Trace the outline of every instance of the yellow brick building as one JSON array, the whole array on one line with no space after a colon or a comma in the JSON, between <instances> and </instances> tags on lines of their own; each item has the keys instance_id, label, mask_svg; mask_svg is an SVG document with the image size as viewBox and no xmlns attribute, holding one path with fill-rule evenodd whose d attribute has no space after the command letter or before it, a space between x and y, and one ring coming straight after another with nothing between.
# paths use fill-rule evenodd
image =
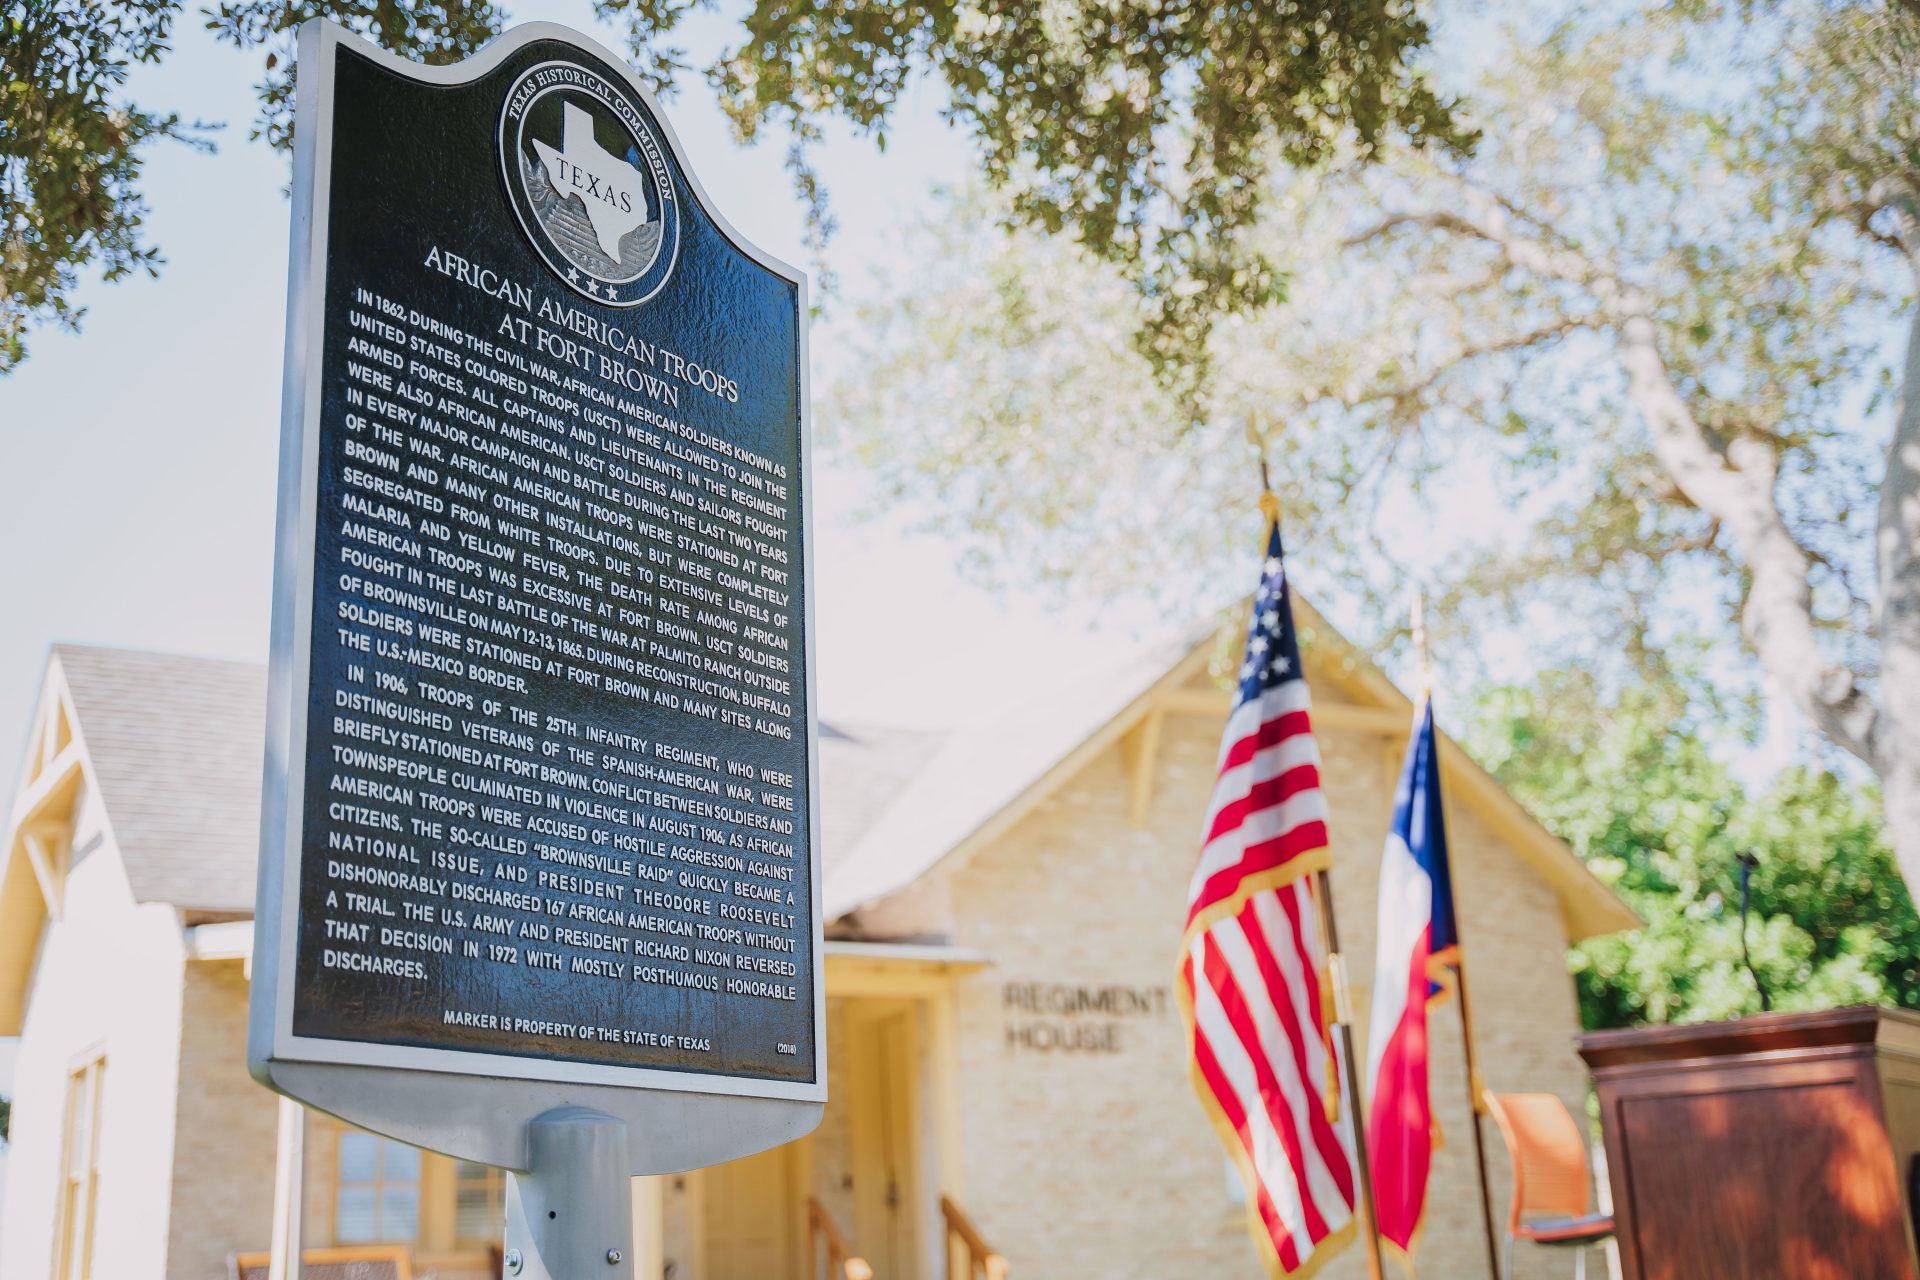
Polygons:
<instances>
[{"instance_id":1,"label":"yellow brick building","mask_svg":"<svg viewBox=\"0 0 1920 1280\"><path fill-rule=\"evenodd\" d=\"M969 1226L1020 1278L1258 1276L1227 1162L1189 1089L1172 981L1185 894L1228 702L1208 671L1219 645L1210 633L1147 655L1125 671L1022 708L1002 723L952 736L822 724L830 1103L822 1127L807 1139L737 1164L634 1183L638 1274L675 1280L816 1280L830 1233L870 1263L878 1280L938 1280ZM266 1247L276 1161L276 1100L247 1077L244 1044L265 680L255 666L64 646L52 652L0 858L0 1035L21 1035L0 1247L0 1280L219 1280L233 1254ZM1555 1091L1579 1112L1586 1088L1570 1043L1578 1022L1563 953L1569 940L1634 926L1632 914L1488 777L1451 746L1445 754L1451 845L1488 1087ZM314 1115L306 1125L303 1204L307 1246L388 1242L406 1247L417 1275L478 1280L494 1265L501 1175L414 1151ZM1303 605L1300 618L1336 849L1338 907L1363 1027L1373 948L1373 887L1411 707L1386 679ZM1432 1277L1484 1276L1457 1023L1436 1020L1434 1094L1446 1141L1437 1157L1422 1272ZM1357 1246L1322 1274L1343 1280L1366 1274ZM1521 1276L1560 1274L1565 1260L1522 1258ZM1508 1185L1496 1150L1496 1195Z\"/></svg>"}]
</instances>

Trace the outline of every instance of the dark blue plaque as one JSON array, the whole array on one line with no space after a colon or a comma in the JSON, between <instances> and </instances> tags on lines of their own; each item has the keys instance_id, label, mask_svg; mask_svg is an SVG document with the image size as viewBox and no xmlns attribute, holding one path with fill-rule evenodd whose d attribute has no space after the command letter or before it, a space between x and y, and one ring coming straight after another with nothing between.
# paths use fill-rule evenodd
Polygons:
<instances>
[{"instance_id":1,"label":"dark blue plaque","mask_svg":"<svg viewBox=\"0 0 1920 1280\"><path fill-rule=\"evenodd\" d=\"M305 1063L817 1102L824 1098L807 525L805 279L747 245L709 206L654 101L610 55L560 28L521 28L458 68L412 68L317 23L302 34L293 278L252 1056L257 1074L286 1089L276 1064Z\"/></svg>"}]
</instances>

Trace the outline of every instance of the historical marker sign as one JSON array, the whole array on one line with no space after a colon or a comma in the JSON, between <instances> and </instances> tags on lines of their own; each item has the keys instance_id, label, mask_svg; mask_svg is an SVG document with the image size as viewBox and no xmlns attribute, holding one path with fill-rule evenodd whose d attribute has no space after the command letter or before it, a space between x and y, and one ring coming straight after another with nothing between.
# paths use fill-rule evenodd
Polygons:
<instances>
[{"instance_id":1,"label":"historical marker sign","mask_svg":"<svg viewBox=\"0 0 1920 1280\"><path fill-rule=\"evenodd\" d=\"M810 656L804 278L752 249L711 209L653 100L613 57L560 27L522 27L455 68L416 68L317 22L303 29L269 743L252 1037L254 1072L275 1087L416 1141L449 1124L464 1133L429 1144L484 1155L488 1086L539 1081L528 1098L609 1103L619 1089L819 1103L825 1096ZM795 1112L760 1109L770 1132L796 1125Z\"/></svg>"}]
</instances>

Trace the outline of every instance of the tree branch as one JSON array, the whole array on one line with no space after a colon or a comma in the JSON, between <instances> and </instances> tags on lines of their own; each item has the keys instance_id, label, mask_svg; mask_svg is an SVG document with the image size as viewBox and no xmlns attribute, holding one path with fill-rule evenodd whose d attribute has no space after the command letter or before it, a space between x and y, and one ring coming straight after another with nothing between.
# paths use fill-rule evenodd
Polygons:
<instances>
[{"instance_id":1,"label":"tree branch","mask_svg":"<svg viewBox=\"0 0 1920 1280\"><path fill-rule=\"evenodd\" d=\"M1773 443L1757 436L1737 436L1721 451L1698 422L1673 381L1660 348L1653 319L1642 313L1619 326L1620 362L1628 378L1628 393L1649 427L1655 451L1687 499L1729 530L1751 579L1741 615L1742 631L1768 672L1816 726L1841 748L1874 768L1878 710L1849 670L1830 663L1819 645L1811 584L1812 558L1788 528L1775 497L1779 461Z\"/></svg>"},{"instance_id":2,"label":"tree branch","mask_svg":"<svg viewBox=\"0 0 1920 1280\"><path fill-rule=\"evenodd\" d=\"M1468 214L1442 208L1392 214L1343 242L1350 248L1410 227L1438 230L1484 242L1499 249L1510 264L1542 277L1579 285L1590 292L1606 313L1615 318L1648 308L1640 291L1623 280L1614 271L1568 245L1550 243L1520 227L1499 200L1462 182L1455 187L1472 208Z\"/></svg>"},{"instance_id":3,"label":"tree branch","mask_svg":"<svg viewBox=\"0 0 1920 1280\"><path fill-rule=\"evenodd\" d=\"M1851 671L1830 662L1819 644L1811 581L1813 558L1788 527L1775 495L1779 461L1776 443L1763 435L1741 434L1721 445L1697 418L1675 381L1661 348L1651 299L1606 263L1529 231L1499 198L1459 180L1451 183L1466 208L1401 212L1389 216L1347 241L1354 246L1413 227L1437 230L1495 246L1509 264L1541 278L1578 285L1593 297L1601 314L1580 323L1613 328L1629 397L1647 424L1655 452L1683 496L1729 533L1751 579L1742 611L1742 632L1767 671L1811 721L1837 745L1877 770L1883 764L1875 742L1880 712ZM1904 558L1912 584L1912 622L1920 651L1920 557ZM1912 419L1914 453L1920 454L1920 405L1914 405L1912 377L1902 420ZM1909 512L1901 535L1920 533L1920 517ZM1886 503L1882 501L1883 559L1888 541ZM1920 479L1920 460L1911 469Z\"/></svg>"},{"instance_id":4,"label":"tree branch","mask_svg":"<svg viewBox=\"0 0 1920 1280\"><path fill-rule=\"evenodd\" d=\"M1561 317L1532 329L1504 335L1476 343L1465 343L1444 357L1435 360L1422 372L1404 381L1372 384L1351 395L1326 389L1303 397L1307 405L1329 399L1346 408L1384 401L1391 402L1416 398L1425 394L1447 373L1461 365L1477 359L1528 349L1542 342L1589 327L1587 319L1573 317Z\"/></svg>"}]
</instances>

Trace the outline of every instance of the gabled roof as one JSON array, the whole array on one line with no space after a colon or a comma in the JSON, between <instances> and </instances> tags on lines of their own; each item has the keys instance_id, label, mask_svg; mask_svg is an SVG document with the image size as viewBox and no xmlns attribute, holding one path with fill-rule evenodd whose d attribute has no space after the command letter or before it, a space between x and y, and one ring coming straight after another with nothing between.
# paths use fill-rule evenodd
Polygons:
<instances>
[{"instance_id":1,"label":"gabled roof","mask_svg":"<svg viewBox=\"0 0 1920 1280\"><path fill-rule=\"evenodd\" d=\"M1217 628L1208 626L1146 650L1118 670L1093 672L1046 698L1025 703L1001 719L956 733L841 860L824 886L824 912L830 920L871 904L910 885L947 858L977 848L996 837L1123 735L1146 711L1158 692L1179 686L1202 670Z\"/></svg>"},{"instance_id":2,"label":"gabled roof","mask_svg":"<svg viewBox=\"0 0 1920 1280\"><path fill-rule=\"evenodd\" d=\"M50 652L46 697L60 697L72 708L88 777L101 794L135 898L211 913L248 912L253 908L264 737L265 667L255 664L111 648L59 645ZM852 847L941 743L942 735L924 731L822 723L819 736L827 860Z\"/></svg>"},{"instance_id":3,"label":"gabled roof","mask_svg":"<svg viewBox=\"0 0 1920 1280\"><path fill-rule=\"evenodd\" d=\"M1167 702L1167 696L1206 672L1220 629L1210 626L1147 652L1119 672L1099 674L1048 699L1020 706L1001 721L957 734L838 864L823 889L829 920L871 905L905 888L949 860L960 861L994 840ZM1453 795L1474 810L1558 894L1570 940L1640 927L1638 916L1588 870L1571 848L1548 831L1454 743L1442 734L1442 758ZM1296 594L1295 607L1310 669L1359 705L1411 726L1412 703L1384 674ZM1218 694L1218 715L1223 722L1229 709L1228 694Z\"/></svg>"},{"instance_id":4,"label":"gabled roof","mask_svg":"<svg viewBox=\"0 0 1920 1280\"><path fill-rule=\"evenodd\" d=\"M64 675L95 784L99 789L135 899L212 912L247 912L253 909L264 742L265 669L256 664L115 649L64 645L54 648L52 661Z\"/></svg>"},{"instance_id":5,"label":"gabled roof","mask_svg":"<svg viewBox=\"0 0 1920 1280\"><path fill-rule=\"evenodd\" d=\"M63 644L50 653L35 742L0 855L0 989L0 1032L16 1024L47 895L28 856L27 823L70 803L83 779L97 790L135 898L202 913L245 914L253 908L264 731L265 669L254 664ZM1210 625L1148 650L1127 663L1022 706L1001 721L949 735L822 723L820 741L825 909L830 920L877 902L994 839L1173 698L1192 699L1217 641L1218 629ZM1475 812L1556 890L1573 939L1638 926L1633 912L1449 739L1442 751L1453 795ZM1411 720L1411 704L1377 668L1296 597L1312 668L1370 714Z\"/></svg>"},{"instance_id":6,"label":"gabled roof","mask_svg":"<svg viewBox=\"0 0 1920 1280\"><path fill-rule=\"evenodd\" d=\"M25 1014L25 995L45 922L62 914L79 800L86 790L96 794L134 899L212 913L239 914L251 912L263 741L264 670L248 664L61 644L50 651L20 779L0 832L0 1035L18 1034Z\"/></svg>"},{"instance_id":7,"label":"gabled roof","mask_svg":"<svg viewBox=\"0 0 1920 1280\"><path fill-rule=\"evenodd\" d=\"M929 759L939 750L946 735L934 732L822 722L818 732L823 860L829 879L836 875L846 853L856 846L871 826L889 808L909 781L923 770Z\"/></svg>"},{"instance_id":8,"label":"gabled roof","mask_svg":"<svg viewBox=\"0 0 1920 1280\"><path fill-rule=\"evenodd\" d=\"M1558 894L1569 941L1639 928L1645 923L1613 890L1600 881L1566 843L1539 823L1511 794L1448 735L1439 734L1443 781L1455 798L1463 802ZM1312 648L1327 657L1326 675L1356 702L1396 713L1400 723L1410 727L1414 707L1411 699L1314 609L1295 596L1298 622L1311 633Z\"/></svg>"},{"instance_id":9,"label":"gabled roof","mask_svg":"<svg viewBox=\"0 0 1920 1280\"><path fill-rule=\"evenodd\" d=\"M27 763L0 846L0 1035L17 1034L39 934L58 904L31 862L23 832L65 825L82 782L97 791L134 899L207 915L249 915L254 907L267 671L258 664L98 647L58 645L50 652ZM822 723L819 738L825 860L830 876L839 851L851 848L942 742L935 732Z\"/></svg>"}]
</instances>

